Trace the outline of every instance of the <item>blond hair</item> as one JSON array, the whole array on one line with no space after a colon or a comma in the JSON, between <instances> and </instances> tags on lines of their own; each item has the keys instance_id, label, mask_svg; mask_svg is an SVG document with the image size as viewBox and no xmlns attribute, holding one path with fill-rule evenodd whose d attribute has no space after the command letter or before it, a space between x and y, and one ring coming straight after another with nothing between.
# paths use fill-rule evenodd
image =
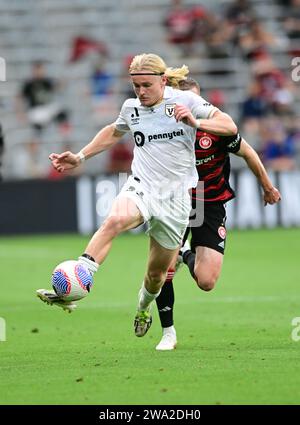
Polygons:
<instances>
[{"instance_id":1,"label":"blond hair","mask_svg":"<svg viewBox=\"0 0 300 425\"><path fill-rule=\"evenodd\" d=\"M157 55L153 54L147 54L143 53L134 57L129 67L129 73L132 75L137 74L140 72L148 72L155 75L165 75L167 78L167 84L175 88L179 88L179 82L186 79L187 74L188 75L189 71L188 66L184 65L180 68L174 68L168 67L161 57Z\"/></svg>"}]
</instances>

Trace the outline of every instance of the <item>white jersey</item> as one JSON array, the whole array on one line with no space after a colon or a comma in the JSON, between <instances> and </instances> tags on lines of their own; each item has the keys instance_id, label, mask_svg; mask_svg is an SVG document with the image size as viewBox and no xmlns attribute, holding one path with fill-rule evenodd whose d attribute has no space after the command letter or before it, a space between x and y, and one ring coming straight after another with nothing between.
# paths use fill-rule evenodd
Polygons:
<instances>
[{"instance_id":1,"label":"white jersey","mask_svg":"<svg viewBox=\"0 0 300 425\"><path fill-rule=\"evenodd\" d=\"M196 129L175 120L174 115L175 104L182 104L187 106L196 118L208 118L217 109L199 96L189 91L183 91L167 86L164 92L164 97L161 103L152 107L142 106L138 98L127 99L123 105L119 116L115 123L117 130L123 132L131 131L135 142L134 155L132 165L132 174L143 182L147 188L165 192L181 186L186 190L197 185L198 175L195 166L195 157L194 148Z\"/></svg>"}]
</instances>

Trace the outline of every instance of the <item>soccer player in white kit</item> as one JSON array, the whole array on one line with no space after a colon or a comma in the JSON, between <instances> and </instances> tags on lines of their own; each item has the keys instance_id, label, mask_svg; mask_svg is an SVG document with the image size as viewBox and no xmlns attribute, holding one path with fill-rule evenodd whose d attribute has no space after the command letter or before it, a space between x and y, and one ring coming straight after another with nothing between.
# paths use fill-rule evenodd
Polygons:
<instances>
[{"instance_id":1,"label":"soccer player in white kit","mask_svg":"<svg viewBox=\"0 0 300 425\"><path fill-rule=\"evenodd\" d=\"M137 311L134 322L135 335L139 337L144 336L151 325L152 319L150 309L152 302L159 294L171 262L176 255L186 227L188 223L191 204L188 190L197 184L198 178L195 166L194 147L196 129L200 127L205 130L222 135L232 135L237 133L237 127L230 117L219 110L194 93L177 89L179 81L186 78L189 69L184 65L180 68L168 68L162 58L154 54L142 54L134 57L129 68L130 75L137 98L126 100L116 121L100 130L93 140L78 153L65 152L61 154L51 153L50 158L55 169L60 172L76 167L82 162L112 146L127 132L131 132L135 141L134 156L132 164L132 174L113 203L110 213L102 225L93 236L87 246L83 255L79 257L78 261L85 264L93 275L105 259L111 247L113 239L120 233L133 228L144 222L148 222L148 233L150 237L150 250L147 268L139 294ZM52 291L39 290L38 295L43 301L69 308Z\"/></svg>"}]
</instances>

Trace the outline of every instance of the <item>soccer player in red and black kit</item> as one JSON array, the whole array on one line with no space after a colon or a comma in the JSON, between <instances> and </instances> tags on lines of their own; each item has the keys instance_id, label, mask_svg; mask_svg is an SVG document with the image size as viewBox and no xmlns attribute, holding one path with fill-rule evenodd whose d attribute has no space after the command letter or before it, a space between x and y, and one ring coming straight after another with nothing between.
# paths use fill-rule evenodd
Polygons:
<instances>
[{"instance_id":1,"label":"soccer player in red and black kit","mask_svg":"<svg viewBox=\"0 0 300 425\"><path fill-rule=\"evenodd\" d=\"M226 229L225 224L226 218L225 203L234 198L235 194L229 184L230 164L229 153L233 153L243 158L258 180L263 190L264 204L274 204L281 199L279 191L272 184L263 165L254 149L238 134L234 136L219 136L200 130L197 131L195 146L196 166L198 171L199 181L204 182L204 190L200 187L192 190L192 202L204 202L204 220L201 226L188 228L185 235L179 257L188 266L192 276L201 290L208 291L213 289L220 274L222 266L226 237ZM175 263L168 271L167 279L156 302L163 331L162 339L156 347L157 350L171 350L176 347L177 339L173 319L174 291L172 279L175 273ZM197 82L191 78L180 82L180 89L185 90L190 90L200 95L200 88ZM191 248L184 244L187 239L189 232L191 232Z\"/></svg>"}]
</instances>

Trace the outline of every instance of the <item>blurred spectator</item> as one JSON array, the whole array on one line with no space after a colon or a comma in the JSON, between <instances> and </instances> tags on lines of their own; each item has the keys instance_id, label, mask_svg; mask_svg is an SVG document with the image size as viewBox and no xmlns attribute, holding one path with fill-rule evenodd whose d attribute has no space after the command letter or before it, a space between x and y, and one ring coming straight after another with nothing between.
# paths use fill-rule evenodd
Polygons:
<instances>
[{"instance_id":1,"label":"blurred spectator","mask_svg":"<svg viewBox=\"0 0 300 425\"><path fill-rule=\"evenodd\" d=\"M300 39L300 0L291 0L290 5L289 7L285 8L284 15L283 26L286 32L287 36L291 39Z\"/></svg>"},{"instance_id":2,"label":"blurred spectator","mask_svg":"<svg viewBox=\"0 0 300 425\"><path fill-rule=\"evenodd\" d=\"M288 134L280 121L276 119L272 118L264 130L264 136L263 159L264 164L269 168L275 171L288 171L292 170L296 168L295 145L293 136Z\"/></svg>"},{"instance_id":3,"label":"blurred spectator","mask_svg":"<svg viewBox=\"0 0 300 425\"><path fill-rule=\"evenodd\" d=\"M254 15L254 14L251 3L249 0L236 0L232 2L231 2L225 12L225 15L228 21L232 24L236 26L237 25L244 25L249 23Z\"/></svg>"},{"instance_id":4,"label":"blurred spectator","mask_svg":"<svg viewBox=\"0 0 300 425\"><path fill-rule=\"evenodd\" d=\"M90 77L91 93L95 100L105 98L106 96L111 94L111 90L113 81L112 75L106 71L104 65L103 60L99 58L95 64L92 72Z\"/></svg>"},{"instance_id":5,"label":"blurred spectator","mask_svg":"<svg viewBox=\"0 0 300 425\"><path fill-rule=\"evenodd\" d=\"M269 109L267 101L264 98L261 93L261 89L260 85L257 81L253 81L250 85L248 91L248 95L244 101L242 105L242 112L241 119L244 121L250 118L255 118L259 119L263 117L267 113Z\"/></svg>"},{"instance_id":6,"label":"blurred spectator","mask_svg":"<svg viewBox=\"0 0 300 425\"><path fill-rule=\"evenodd\" d=\"M29 142L18 145L14 148L14 152L13 161L12 167L14 168L14 176L21 179L32 178L46 178L47 176L48 170L45 166L45 162L43 158L42 146L39 139L31 139Z\"/></svg>"},{"instance_id":7,"label":"blurred spectator","mask_svg":"<svg viewBox=\"0 0 300 425\"><path fill-rule=\"evenodd\" d=\"M114 80L113 75L106 70L105 66L104 57L96 57L92 62L92 70L89 79L90 89L90 93L94 111L94 120L98 125L101 120L105 121L108 120L117 113L118 107L115 100L113 96L113 88Z\"/></svg>"},{"instance_id":8,"label":"blurred spectator","mask_svg":"<svg viewBox=\"0 0 300 425\"><path fill-rule=\"evenodd\" d=\"M222 26L220 30L220 25L216 28L211 27L205 39L206 45L206 54L209 59L227 59L231 58L232 52L232 46L230 42L231 36L231 32L226 30L230 28L226 25L225 21ZM211 75L217 75L226 74L229 72L227 68L222 66L222 64L216 69L212 70Z\"/></svg>"},{"instance_id":9,"label":"blurred spectator","mask_svg":"<svg viewBox=\"0 0 300 425\"><path fill-rule=\"evenodd\" d=\"M103 42L95 40L89 37L83 36L76 36L72 41L71 49L70 62L75 62L84 58L87 54L91 53L95 53L99 56L108 57L108 51L106 46Z\"/></svg>"},{"instance_id":10,"label":"blurred spectator","mask_svg":"<svg viewBox=\"0 0 300 425\"><path fill-rule=\"evenodd\" d=\"M253 72L255 81L258 85L258 89L260 96L269 106L274 112L279 111L281 104L286 109L292 102L292 81L287 79L284 73L276 67L271 57L263 55L253 63Z\"/></svg>"},{"instance_id":11,"label":"blurred spectator","mask_svg":"<svg viewBox=\"0 0 300 425\"><path fill-rule=\"evenodd\" d=\"M255 14L250 0L237 0L236 1L230 2L223 12L223 23L220 27L220 31L225 24L227 34L230 34L230 40L233 46L238 46L240 34L246 30L251 21L255 18Z\"/></svg>"},{"instance_id":12,"label":"blurred spectator","mask_svg":"<svg viewBox=\"0 0 300 425\"><path fill-rule=\"evenodd\" d=\"M2 181L2 171L1 173L2 166L2 162L4 150L4 136L2 131L2 127L0 123L0 181Z\"/></svg>"},{"instance_id":13,"label":"blurred spectator","mask_svg":"<svg viewBox=\"0 0 300 425\"><path fill-rule=\"evenodd\" d=\"M39 134L51 123L56 122L62 134L69 134L70 130L70 125L68 113L59 103L56 98L58 90L58 86L53 79L47 76L44 64L41 62L35 62L32 66L32 77L23 83L19 97L19 101L22 101L23 105L19 104L19 108L18 112L21 119L24 119L24 109L26 110L28 120L33 129Z\"/></svg>"},{"instance_id":14,"label":"blurred spectator","mask_svg":"<svg viewBox=\"0 0 300 425\"><path fill-rule=\"evenodd\" d=\"M286 115L286 116L292 113L293 107L293 102L294 98L292 92L287 87L283 87L283 88L277 90L274 95L273 100L273 111L276 115L281 116Z\"/></svg>"},{"instance_id":15,"label":"blurred spectator","mask_svg":"<svg viewBox=\"0 0 300 425\"><path fill-rule=\"evenodd\" d=\"M178 45L181 49L183 54L192 54L192 43L196 40L200 39L207 33L206 29L209 22L210 18L206 11L202 6L188 7L182 4L182 0L172 0L170 8L164 21L164 24L167 29L168 35L168 41L173 44Z\"/></svg>"},{"instance_id":16,"label":"blurred spectator","mask_svg":"<svg viewBox=\"0 0 300 425\"><path fill-rule=\"evenodd\" d=\"M248 59L254 59L281 44L280 39L270 32L266 30L264 25L258 20L254 19L248 26L248 30L240 36L239 41L239 46L242 51L244 56Z\"/></svg>"}]
</instances>

